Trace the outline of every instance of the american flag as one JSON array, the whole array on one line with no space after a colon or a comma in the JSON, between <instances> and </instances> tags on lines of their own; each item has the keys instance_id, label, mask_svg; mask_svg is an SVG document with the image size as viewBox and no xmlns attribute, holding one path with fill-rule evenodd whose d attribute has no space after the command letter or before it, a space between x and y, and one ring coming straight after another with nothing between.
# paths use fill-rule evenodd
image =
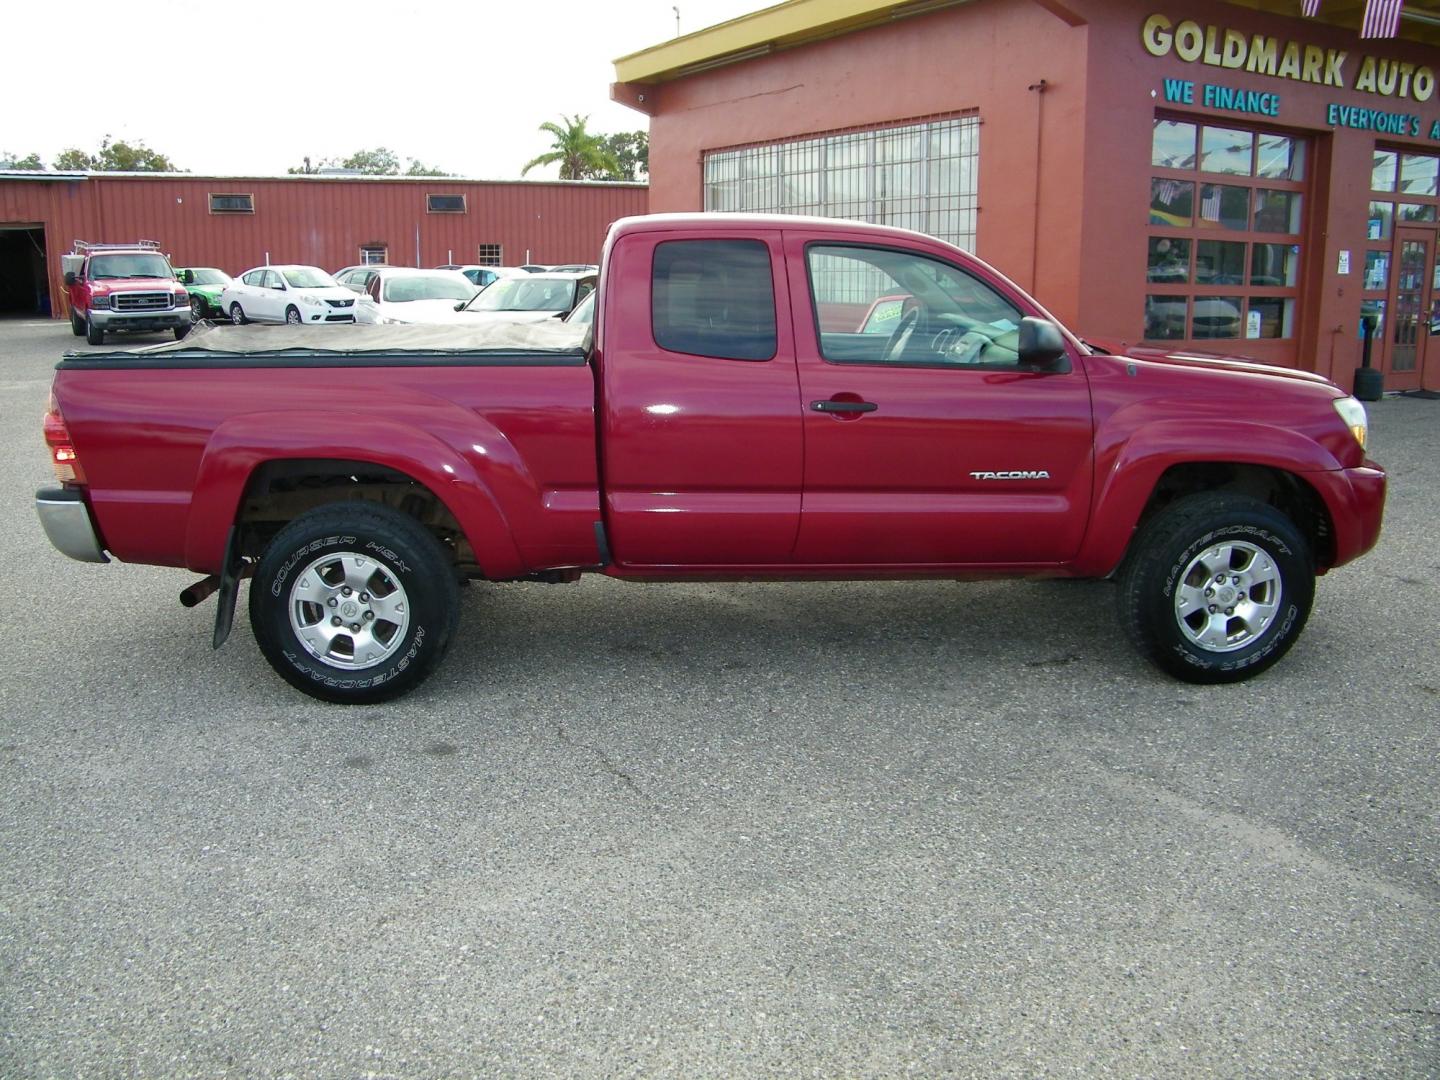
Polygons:
<instances>
[{"instance_id":1,"label":"american flag","mask_svg":"<svg viewBox=\"0 0 1440 1080\"><path fill-rule=\"evenodd\" d=\"M1302 11L1304 16L1309 17L1314 17L1318 15L1320 0L1302 0Z\"/></svg>"},{"instance_id":2,"label":"american flag","mask_svg":"<svg viewBox=\"0 0 1440 1080\"><path fill-rule=\"evenodd\" d=\"M1221 196L1219 187L1206 185L1204 191L1201 208L1201 219L1216 222L1220 221L1220 210Z\"/></svg>"},{"instance_id":3,"label":"american flag","mask_svg":"<svg viewBox=\"0 0 1440 1080\"><path fill-rule=\"evenodd\" d=\"M1158 183L1155 194L1157 199L1165 206L1173 205L1181 192L1181 186L1179 182L1172 180L1163 180Z\"/></svg>"},{"instance_id":4,"label":"american flag","mask_svg":"<svg viewBox=\"0 0 1440 1080\"><path fill-rule=\"evenodd\" d=\"M1403 0L1366 0L1365 11L1360 38L1391 38L1396 37Z\"/></svg>"}]
</instances>

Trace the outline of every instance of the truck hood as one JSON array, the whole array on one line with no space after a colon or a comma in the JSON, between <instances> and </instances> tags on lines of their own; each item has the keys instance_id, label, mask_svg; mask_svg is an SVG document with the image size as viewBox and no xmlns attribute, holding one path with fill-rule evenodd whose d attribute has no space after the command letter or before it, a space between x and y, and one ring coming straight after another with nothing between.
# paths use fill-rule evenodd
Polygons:
<instances>
[{"instance_id":1,"label":"truck hood","mask_svg":"<svg viewBox=\"0 0 1440 1080\"><path fill-rule=\"evenodd\" d=\"M1265 364L1248 357L1190 350L1169 351L1158 348L1139 346L1129 346L1121 342L1111 342L1091 338L1087 342L1118 357L1169 366L1230 373L1268 376L1277 379L1323 386L1334 386L1333 381L1314 373Z\"/></svg>"}]
</instances>

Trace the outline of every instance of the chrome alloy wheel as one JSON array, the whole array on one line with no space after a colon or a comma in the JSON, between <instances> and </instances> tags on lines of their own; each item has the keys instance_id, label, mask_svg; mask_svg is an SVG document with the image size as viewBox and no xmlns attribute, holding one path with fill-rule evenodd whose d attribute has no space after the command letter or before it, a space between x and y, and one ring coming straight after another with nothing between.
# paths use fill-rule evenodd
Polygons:
<instances>
[{"instance_id":1,"label":"chrome alloy wheel","mask_svg":"<svg viewBox=\"0 0 1440 1080\"><path fill-rule=\"evenodd\" d=\"M411 614L405 590L380 562L353 551L331 552L313 561L300 572L290 590L288 607L291 626L296 637L315 658L332 667L347 670L363 670L384 662L403 643Z\"/></svg>"},{"instance_id":2,"label":"chrome alloy wheel","mask_svg":"<svg viewBox=\"0 0 1440 1080\"><path fill-rule=\"evenodd\" d=\"M1261 548L1247 542L1235 541L1212 546L1197 554L1184 570L1175 591L1175 614L1181 632L1193 643L1211 652L1231 652L1252 644L1270 626L1280 608L1283 590L1280 571L1272 557Z\"/></svg>"}]
</instances>

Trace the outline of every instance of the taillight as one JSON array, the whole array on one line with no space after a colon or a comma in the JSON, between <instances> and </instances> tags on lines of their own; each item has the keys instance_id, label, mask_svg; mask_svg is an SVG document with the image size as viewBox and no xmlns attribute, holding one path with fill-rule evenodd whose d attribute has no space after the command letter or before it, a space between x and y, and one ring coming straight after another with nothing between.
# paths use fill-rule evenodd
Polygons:
<instances>
[{"instance_id":1,"label":"taillight","mask_svg":"<svg viewBox=\"0 0 1440 1080\"><path fill-rule=\"evenodd\" d=\"M87 482L62 414L52 392L49 400L47 413L44 418L43 428L45 440L50 450L51 461L58 481L63 484L83 484Z\"/></svg>"}]
</instances>

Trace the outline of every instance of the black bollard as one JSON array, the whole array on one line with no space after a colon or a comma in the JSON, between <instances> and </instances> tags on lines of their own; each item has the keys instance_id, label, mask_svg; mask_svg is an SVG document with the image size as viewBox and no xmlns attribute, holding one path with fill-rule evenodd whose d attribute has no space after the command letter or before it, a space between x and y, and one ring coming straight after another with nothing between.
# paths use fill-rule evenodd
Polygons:
<instances>
[{"instance_id":1,"label":"black bollard","mask_svg":"<svg viewBox=\"0 0 1440 1080\"><path fill-rule=\"evenodd\" d=\"M1363 337L1362 350L1362 364L1354 372L1353 393L1354 397L1362 401L1372 402L1381 400L1383 393L1383 373L1372 366L1372 351L1373 337L1377 321L1375 315L1364 315L1361 320Z\"/></svg>"}]
</instances>

